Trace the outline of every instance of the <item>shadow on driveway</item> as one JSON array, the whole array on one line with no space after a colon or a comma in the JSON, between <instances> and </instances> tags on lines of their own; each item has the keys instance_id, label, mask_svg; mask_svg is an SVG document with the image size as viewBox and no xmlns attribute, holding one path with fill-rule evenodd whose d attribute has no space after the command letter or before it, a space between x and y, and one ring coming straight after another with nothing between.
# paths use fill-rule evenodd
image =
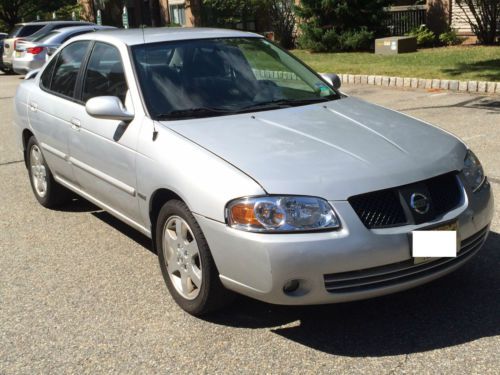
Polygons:
<instances>
[{"instance_id":1,"label":"shadow on driveway","mask_svg":"<svg viewBox=\"0 0 500 375\"><path fill-rule=\"evenodd\" d=\"M417 288L391 295L363 301L319 306L292 307L271 305L240 296L231 306L216 314L203 318L207 322L227 326L252 329L268 328L273 332L283 337L311 348L327 353L352 357L379 357L421 352L462 344L482 338L500 335L500 234L491 232L485 245L474 258L458 270L440 279ZM147 250L152 251L149 239L104 211L91 213L135 241Z\"/></svg>"}]
</instances>

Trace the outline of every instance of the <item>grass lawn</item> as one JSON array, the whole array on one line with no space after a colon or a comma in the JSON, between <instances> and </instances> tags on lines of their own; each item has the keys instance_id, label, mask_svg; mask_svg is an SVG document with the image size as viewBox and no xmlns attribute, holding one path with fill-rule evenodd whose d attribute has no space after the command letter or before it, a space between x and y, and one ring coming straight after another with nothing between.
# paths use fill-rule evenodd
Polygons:
<instances>
[{"instance_id":1,"label":"grass lawn","mask_svg":"<svg viewBox=\"0 0 500 375\"><path fill-rule=\"evenodd\" d=\"M500 46L454 46L449 47L422 49L417 52L390 56L384 55L376 55L368 52L354 53L312 53L302 50L291 51L297 56L318 72L326 72L360 74L425 78L491 81L500 81Z\"/></svg>"}]
</instances>

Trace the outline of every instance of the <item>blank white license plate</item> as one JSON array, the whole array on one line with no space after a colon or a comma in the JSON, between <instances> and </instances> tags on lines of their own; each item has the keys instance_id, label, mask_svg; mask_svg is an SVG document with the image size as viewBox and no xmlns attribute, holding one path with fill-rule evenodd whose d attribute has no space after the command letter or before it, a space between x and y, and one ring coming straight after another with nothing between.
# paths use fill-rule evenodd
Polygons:
<instances>
[{"instance_id":1,"label":"blank white license plate","mask_svg":"<svg viewBox=\"0 0 500 375\"><path fill-rule=\"evenodd\" d=\"M458 238L458 222L454 222L425 230L413 231L412 234L412 255L415 264L422 263L433 260L437 258L448 257L456 257L459 243Z\"/></svg>"}]
</instances>

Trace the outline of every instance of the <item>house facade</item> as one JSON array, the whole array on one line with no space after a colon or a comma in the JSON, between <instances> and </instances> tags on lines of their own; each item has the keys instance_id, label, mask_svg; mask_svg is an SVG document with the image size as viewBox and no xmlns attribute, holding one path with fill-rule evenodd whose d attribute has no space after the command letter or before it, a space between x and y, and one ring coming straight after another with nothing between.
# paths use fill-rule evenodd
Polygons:
<instances>
[{"instance_id":1,"label":"house facade","mask_svg":"<svg viewBox=\"0 0 500 375\"><path fill-rule=\"evenodd\" d=\"M462 9L458 4L456 0L427 0L428 16L430 25L434 30L436 23L440 27L435 31L441 31L443 27L448 27L457 30L460 35L469 36L474 35L468 22L468 17L473 20L472 14L468 8Z\"/></svg>"},{"instance_id":2,"label":"house facade","mask_svg":"<svg viewBox=\"0 0 500 375\"><path fill-rule=\"evenodd\" d=\"M174 24L185 26L196 26L199 22L198 18L194 14L202 0L128 0L124 1L102 0L79 0L82 9L81 18L95 22L97 10L100 10L107 24L120 25L121 21L122 3L127 7L129 23L129 27L138 27L142 25L153 26L164 26Z\"/></svg>"},{"instance_id":3,"label":"house facade","mask_svg":"<svg viewBox=\"0 0 500 375\"><path fill-rule=\"evenodd\" d=\"M142 25L153 26L162 26L175 24L188 27L201 25L201 14L202 0L126 0L125 2L118 0L79 0L82 7L82 18L88 20L95 21L95 16L97 9L101 9L104 23L121 26L121 7L123 3L127 6L130 27L138 27ZM426 9L426 23L432 30L438 34L450 28L456 29L462 35L473 35L467 19L467 12L470 17L470 11L466 12L459 7L456 0L426 0L424 5ZM236 25L239 28L261 31L269 30L269 23L264 21L265 15L255 20L251 20L243 25ZM416 3L415 0L395 0L396 8L409 7ZM301 0L293 0L298 5Z\"/></svg>"}]
</instances>

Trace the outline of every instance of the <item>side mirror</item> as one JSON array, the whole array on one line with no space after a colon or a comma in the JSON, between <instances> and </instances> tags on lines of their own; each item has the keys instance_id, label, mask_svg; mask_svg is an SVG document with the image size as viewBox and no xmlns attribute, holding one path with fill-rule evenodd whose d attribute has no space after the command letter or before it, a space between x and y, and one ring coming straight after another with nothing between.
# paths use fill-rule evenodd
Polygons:
<instances>
[{"instance_id":1,"label":"side mirror","mask_svg":"<svg viewBox=\"0 0 500 375\"><path fill-rule=\"evenodd\" d=\"M107 119L118 120L126 122L133 120L134 114L127 111L118 97L112 96L100 96L89 99L86 103L86 112L91 116L98 118Z\"/></svg>"},{"instance_id":2,"label":"side mirror","mask_svg":"<svg viewBox=\"0 0 500 375\"><path fill-rule=\"evenodd\" d=\"M323 73L319 75L328 83L333 87L338 90L341 86L341 82L340 78L337 74L331 73Z\"/></svg>"},{"instance_id":3,"label":"side mirror","mask_svg":"<svg viewBox=\"0 0 500 375\"><path fill-rule=\"evenodd\" d=\"M35 78L40 71L42 69L34 69L25 74L25 75L24 79L27 80Z\"/></svg>"}]
</instances>

